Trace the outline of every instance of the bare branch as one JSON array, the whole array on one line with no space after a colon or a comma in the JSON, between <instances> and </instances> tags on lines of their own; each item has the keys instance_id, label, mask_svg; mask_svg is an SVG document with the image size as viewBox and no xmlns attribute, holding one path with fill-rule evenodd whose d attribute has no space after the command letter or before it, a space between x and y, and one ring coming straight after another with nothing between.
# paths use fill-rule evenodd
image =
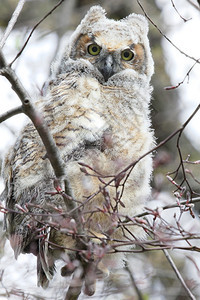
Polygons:
<instances>
[{"instance_id":1,"label":"bare branch","mask_svg":"<svg viewBox=\"0 0 200 300\"><path fill-rule=\"evenodd\" d=\"M177 203L176 203L169 205L158 207L155 209L153 210L156 211L160 209L163 210L174 208L180 207L178 206L180 205L184 205L187 204L188 200L184 200L180 201L180 202L179 205ZM133 218L142 217L149 215L149 211L147 211L140 214L136 214L138 215L133 216ZM199 203L200 201L200 197L195 197L197 198L192 199L192 202L190 203ZM126 223L128 221L130 221L130 219L126 219Z\"/></svg>"},{"instance_id":2,"label":"bare branch","mask_svg":"<svg viewBox=\"0 0 200 300\"><path fill-rule=\"evenodd\" d=\"M18 106L18 107L6 112L7 113L5 113L1 115L0 116L0 123L15 115L22 113L23 113L23 108L22 106Z\"/></svg>"},{"instance_id":3,"label":"bare branch","mask_svg":"<svg viewBox=\"0 0 200 300\"><path fill-rule=\"evenodd\" d=\"M189 2L193 7L199 11L200 11L200 7L195 4L190 0L187 0L188 4ZM199 0L197 0L199 4L200 6L200 4Z\"/></svg>"},{"instance_id":4,"label":"bare branch","mask_svg":"<svg viewBox=\"0 0 200 300\"><path fill-rule=\"evenodd\" d=\"M147 14L139 0L137 0L138 5L139 5L143 12L145 16L151 23L160 33L170 44L182 54L188 58L192 59L193 60L197 63L200 63L200 59L197 59L194 57L181 50L178 46L174 45L176 44L170 40L161 30L153 21Z\"/></svg>"},{"instance_id":5,"label":"bare branch","mask_svg":"<svg viewBox=\"0 0 200 300\"><path fill-rule=\"evenodd\" d=\"M185 82L185 81L187 77L189 82L189 77L190 73L197 63L198 62L195 62L188 71L185 76L183 80L176 85L174 86L165 87L165 90L172 90L177 88ZM200 60L199 58L198 60Z\"/></svg>"},{"instance_id":6,"label":"bare branch","mask_svg":"<svg viewBox=\"0 0 200 300\"><path fill-rule=\"evenodd\" d=\"M196 299L187 286L185 282L177 268L174 262L169 254L169 252L165 249L163 249L163 251L167 259L175 273L177 277L181 283L186 293L189 298L189 299L196 300Z\"/></svg>"},{"instance_id":7,"label":"bare branch","mask_svg":"<svg viewBox=\"0 0 200 300\"><path fill-rule=\"evenodd\" d=\"M119 223L123 224L127 224L129 222L133 222L134 219L141 218L145 216L146 216L158 213L156 212L158 211L162 211L168 209L177 208L181 206L187 205L188 206L200 202L200 197L197 197L192 199L192 202L188 203L188 200L183 200L178 203L170 204L169 205L156 207L154 210L150 210L147 206L145 209L147 210L145 212L132 216L123 216L125 219ZM49 216L49 213L31 213L30 211L26 212L23 212L6 208L4 206L0 205L0 212L7 213L7 212L11 212L16 214L20 214L36 216L41 216L46 217L44 216ZM70 218L71 213L70 210L69 212L65 212L51 213L51 215L52 217L63 216L67 217L68 215Z\"/></svg>"},{"instance_id":8,"label":"bare branch","mask_svg":"<svg viewBox=\"0 0 200 300\"><path fill-rule=\"evenodd\" d=\"M180 17L184 22L186 22L190 20L192 19L190 18L191 19L186 19L183 17L181 15L177 9L175 5L173 0L171 0L172 5L175 10Z\"/></svg>"},{"instance_id":9,"label":"bare branch","mask_svg":"<svg viewBox=\"0 0 200 300\"><path fill-rule=\"evenodd\" d=\"M138 300L143 300L145 299L142 294L137 285L134 277L133 274L130 269L128 265L128 264L127 262L125 268L129 275L131 280L131 282L137 294L138 298Z\"/></svg>"},{"instance_id":10,"label":"bare branch","mask_svg":"<svg viewBox=\"0 0 200 300\"><path fill-rule=\"evenodd\" d=\"M10 20L3 36L0 42L0 49L2 49L5 44L5 43L11 32L17 20L22 9L24 5L26 0L19 0L19 1L15 10L13 13L13 14Z\"/></svg>"},{"instance_id":11,"label":"bare branch","mask_svg":"<svg viewBox=\"0 0 200 300\"><path fill-rule=\"evenodd\" d=\"M22 53L23 52L31 37L36 28L50 15L54 12L53 11L57 9L57 7L58 7L66 0L60 0L46 15L34 26L29 35L23 46L16 56L13 60L9 65L11 67L12 65Z\"/></svg>"}]
</instances>

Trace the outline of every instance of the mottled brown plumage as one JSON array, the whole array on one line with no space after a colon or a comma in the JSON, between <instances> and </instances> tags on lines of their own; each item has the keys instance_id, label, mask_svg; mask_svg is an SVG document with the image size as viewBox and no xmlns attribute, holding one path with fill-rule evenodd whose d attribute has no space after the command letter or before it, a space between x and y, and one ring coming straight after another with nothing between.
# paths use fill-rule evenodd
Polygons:
<instances>
[{"instance_id":1,"label":"mottled brown plumage","mask_svg":"<svg viewBox=\"0 0 200 300\"><path fill-rule=\"evenodd\" d=\"M87 202L82 208L81 212L84 219L84 227L87 233L95 232L100 235L107 233L115 222L115 229L112 237L120 239L124 238L122 230L116 225L122 215L128 215L132 216L142 211L144 205L150 194L149 182L152 168L152 161L150 156L146 157L137 164L126 181L125 188L119 187L117 191L122 192L121 203L116 203L116 186L112 184L106 188L111 201L110 208L105 212L105 193L99 193L91 201L87 201L88 197L104 186L103 180L107 182L114 176L136 159L151 149L153 142L153 134L150 128L149 111L149 105L151 89L149 82L153 71L153 64L147 36L148 28L146 20L142 16L133 14L120 21L110 20L106 18L104 10L98 6L91 8L81 23L75 31L50 83L45 97L40 101L45 120L55 140L65 164L67 177L70 183L74 198L81 203ZM50 246L47 241L69 248L74 247L74 241L70 235L70 230L75 226L68 215L59 215L58 212L67 212L62 195L50 193L54 191L54 173L46 155L46 151L33 125L29 123L22 132L15 145L10 151L5 160L4 167L5 190L4 194L7 209L21 212L9 212L6 217L6 230L16 257L21 253L31 252L38 256L38 268L39 284L45 286L52 275L54 270L54 259L61 257L61 253ZM86 176L79 163L89 165L95 172L90 171L91 174L102 174L102 181L96 176ZM143 234L141 229L133 225L130 229L138 238Z\"/></svg>"}]
</instances>

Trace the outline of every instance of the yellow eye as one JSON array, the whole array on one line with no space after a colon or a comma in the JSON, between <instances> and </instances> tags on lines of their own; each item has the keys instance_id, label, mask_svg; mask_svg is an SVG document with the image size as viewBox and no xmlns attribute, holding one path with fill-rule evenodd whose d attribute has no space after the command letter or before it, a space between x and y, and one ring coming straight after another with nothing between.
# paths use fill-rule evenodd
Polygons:
<instances>
[{"instance_id":1,"label":"yellow eye","mask_svg":"<svg viewBox=\"0 0 200 300\"><path fill-rule=\"evenodd\" d=\"M101 49L102 48L98 45L96 44L92 44L88 46L88 53L94 56L98 55L100 53Z\"/></svg>"},{"instance_id":2,"label":"yellow eye","mask_svg":"<svg viewBox=\"0 0 200 300\"><path fill-rule=\"evenodd\" d=\"M133 59L134 58L134 54L130 49L127 49L123 50L121 54L121 58L126 61L129 61Z\"/></svg>"}]
</instances>

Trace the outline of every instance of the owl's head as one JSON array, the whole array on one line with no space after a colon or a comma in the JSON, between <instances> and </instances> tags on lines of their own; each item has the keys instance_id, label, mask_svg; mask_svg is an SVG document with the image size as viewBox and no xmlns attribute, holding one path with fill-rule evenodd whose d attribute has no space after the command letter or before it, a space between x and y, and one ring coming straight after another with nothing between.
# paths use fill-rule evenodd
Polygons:
<instances>
[{"instance_id":1,"label":"owl's head","mask_svg":"<svg viewBox=\"0 0 200 300\"><path fill-rule=\"evenodd\" d=\"M153 73L153 62L150 50L148 36L147 38L148 30L148 24L146 20L142 15L132 14L121 20L117 21L107 18L104 9L99 6L93 6L88 12L71 37L70 44L68 50L68 57L73 60L85 60L91 63L93 67L97 68L99 72L103 75L105 82L114 75L125 70L134 70L140 74L145 74L149 80Z\"/></svg>"}]
</instances>

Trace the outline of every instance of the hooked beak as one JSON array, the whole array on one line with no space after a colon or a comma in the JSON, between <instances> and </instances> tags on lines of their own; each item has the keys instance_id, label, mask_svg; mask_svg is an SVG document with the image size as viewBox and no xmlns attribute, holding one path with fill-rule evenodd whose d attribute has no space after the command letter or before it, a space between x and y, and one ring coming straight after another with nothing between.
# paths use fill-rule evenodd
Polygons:
<instances>
[{"instance_id":1,"label":"hooked beak","mask_svg":"<svg viewBox=\"0 0 200 300\"><path fill-rule=\"evenodd\" d=\"M112 55L108 55L101 63L102 65L103 66L99 68L99 70L102 74L106 82L114 73L113 68L113 59Z\"/></svg>"}]
</instances>

